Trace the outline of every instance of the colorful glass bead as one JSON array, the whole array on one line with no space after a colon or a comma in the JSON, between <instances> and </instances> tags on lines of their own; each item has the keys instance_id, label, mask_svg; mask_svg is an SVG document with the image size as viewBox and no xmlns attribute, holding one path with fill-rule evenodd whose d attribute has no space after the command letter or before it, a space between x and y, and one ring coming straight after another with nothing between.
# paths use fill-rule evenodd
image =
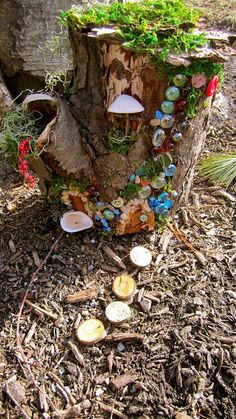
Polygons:
<instances>
[{"instance_id":1,"label":"colorful glass bead","mask_svg":"<svg viewBox=\"0 0 236 419\"><path fill-rule=\"evenodd\" d=\"M172 176L176 173L177 169L175 165L174 164L170 164L172 165L169 165L165 171L165 175L168 176Z\"/></svg>"},{"instance_id":2,"label":"colorful glass bead","mask_svg":"<svg viewBox=\"0 0 236 419\"><path fill-rule=\"evenodd\" d=\"M170 114L174 112L174 103L171 101L166 100L161 103L161 108L164 114Z\"/></svg>"},{"instance_id":3,"label":"colorful glass bead","mask_svg":"<svg viewBox=\"0 0 236 419\"><path fill-rule=\"evenodd\" d=\"M114 218L114 213L110 210L105 210L103 213L104 218L109 221L112 221Z\"/></svg>"},{"instance_id":4,"label":"colorful glass bead","mask_svg":"<svg viewBox=\"0 0 236 419\"><path fill-rule=\"evenodd\" d=\"M159 176L154 178L153 178L150 184L152 188L157 189L161 189L165 184L166 183L165 178Z\"/></svg>"},{"instance_id":5,"label":"colorful glass bead","mask_svg":"<svg viewBox=\"0 0 236 419\"><path fill-rule=\"evenodd\" d=\"M181 141L183 137L181 132L175 132L172 137L173 141L177 142Z\"/></svg>"},{"instance_id":6,"label":"colorful glass bead","mask_svg":"<svg viewBox=\"0 0 236 419\"><path fill-rule=\"evenodd\" d=\"M140 221L144 223L145 222L147 222L148 218L149 217L145 214L141 214L140 219Z\"/></svg>"},{"instance_id":7,"label":"colorful glass bead","mask_svg":"<svg viewBox=\"0 0 236 419\"><path fill-rule=\"evenodd\" d=\"M162 129L156 129L153 134L152 140L152 144L156 147L160 147L163 143L165 139L166 135L164 130Z\"/></svg>"},{"instance_id":8,"label":"colorful glass bead","mask_svg":"<svg viewBox=\"0 0 236 419\"><path fill-rule=\"evenodd\" d=\"M178 87L182 87L186 84L187 80L187 77L185 75L181 74L177 74L173 79L173 84Z\"/></svg>"},{"instance_id":9,"label":"colorful glass bead","mask_svg":"<svg viewBox=\"0 0 236 419\"><path fill-rule=\"evenodd\" d=\"M136 175L135 174L131 174L129 177L129 181L134 182L135 181L135 177Z\"/></svg>"},{"instance_id":10,"label":"colorful glass bead","mask_svg":"<svg viewBox=\"0 0 236 419\"><path fill-rule=\"evenodd\" d=\"M215 93L216 92L219 80L219 76L217 75L213 77L208 84L206 91L206 96L209 97L213 96Z\"/></svg>"},{"instance_id":11,"label":"colorful glass bead","mask_svg":"<svg viewBox=\"0 0 236 419\"><path fill-rule=\"evenodd\" d=\"M96 204L96 208L101 211L102 210L106 207L105 206L104 202L100 201L97 201Z\"/></svg>"},{"instance_id":12,"label":"colorful glass bead","mask_svg":"<svg viewBox=\"0 0 236 419\"><path fill-rule=\"evenodd\" d=\"M158 196L157 200L158 198L158 201L163 202L168 198L168 193L167 192L163 192Z\"/></svg>"},{"instance_id":13,"label":"colorful glass bead","mask_svg":"<svg viewBox=\"0 0 236 419\"><path fill-rule=\"evenodd\" d=\"M206 77L205 73L197 73L199 74L194 74L191 79L191 83L194 88L199 88L203 87L206 83Z\"/></svg>"},{"instance_id":14,"label":"colorful glass bead","mask_svg":"<svg viewBox=\"0 0 236 419\"><path fill-rule=\"evenodd\" d=\"M104 217L103 219L102 217L101 222L104 227L108 227L109 226L107 221Z\"/></svg>"},{"instance_id":15,"label":"colorful glass bead","mask_svg":"<svg viewBox=\"0 0 236 419\"><path fill-rule=\"evenodd\" d=\"M124 201L123 198L119 197L118 198L112 201L111 204L114 205L112 206L116 208L120 208L124 205Z\"/></svg>"},{"instance_id":16,"label":"colorful glass bead","mask_svg":"<svg viewBox=\"0 0 236 419\"><path fill-rule=\"evenodd\" d=\"M151 187L149 186L144 186L138 193L139 198L144 199L145 199L151 195Z\"/></svg>"},{"instance_id":17,"label":"colorful glass bead","mask_svg":"<svg viewBox=\"0 0 236 419\"><path fill-rule=\"evenodd\" d=\"M114 209L113 214L114 212L115 217L118 218L120 217L120 213L119 209Z\"/></svg>"},{"instance_id":18,"label":"colorful glass bead","mask_svg":"<svg viewBox=\"0 0 236 419\"><path fill-rule=\"evenodd\" d=\"M160 111L158 109L155 113L155 118L161 120L163 117L163 113Z\"/></svg>"},{"instance_id":19,"label":"colorful glass bead","mask_svg":"<svg viewBox=\"0 0 236 419\"><path fill-rule=\"evenodd\" d=\"M171 192L171 196L172 198L176 198L178 196L178 192L174 190L174 191Z\"/></svg>"},{"instance_id":20,"label":"colorful glass bead","mask_svg":"<svg viewBox=\"0 0 236 419\"><path fill-rule=\"evenodd\" d=\"M174 86L169 86L166 91L165 95L167 100L170 101L176 101L180 96L180 91L178 87Z\"/></svg>"},{"instance_id":21,"label":"colorful glass bead","mask_svg":"<svg viewBox=\"0 0 236 419\"><path fill-rule=\"evenodd\" d=\"M142 176L144 175L145 171L143 166L139 168L137 172L137 175Z\"/></svg>"},{"instance_id":22,"label":"colorful glass bead","mask_svg":"<svg viewBox=\"0 0 236 419\"><path fill-rule=\"evenodd\" d=\"M168 199L167 198L164 202L164 206L166 210L167 208L167 210L171 208L173 205L173 201Z\"/></svg>"},{"instance_id":23,"label":"colorful glass bead","mask_svg":"<svg viewBox=\"0 0 236 419\"><path fill-rule=\"evenodd\" d=\"M141 186L149 186L150 184L150 180L145 177L146 178L141 178L140 181Z\"/></svg>"},{"instance_id":24,"label":"colorful glass bead","mask_svg":"<svg viewBox=\"0 0 236 419\"><path fill-rule=\"evenodd\" d=\"M175 121L174 117L170 115L166 114L165 114L162 119L161 122L161 126L162 128L166 128L167 129L172 127Z\"/></svg>"},{"instance_id":25,"label":"colorful glass bead","mask_svg":"<svg viewBox=\"0 0 236 419\"><path fill-rule=\"evenodd\" d=\"M187 103L185 99L182 98L178 100L175 104L175 110L179 112L183 112L185 110L186 106Z\"/></svg>"},{"instance_id":26,"label":"colorful glass bead","mask_svg":"<svg viewBox=\"0 0 236 419\"><path fill-rule=\"evenodd\" d=\"M98 220L99 222L100 218L96 213L94 217L97 222Z\"/></svg>"}]
</instances>

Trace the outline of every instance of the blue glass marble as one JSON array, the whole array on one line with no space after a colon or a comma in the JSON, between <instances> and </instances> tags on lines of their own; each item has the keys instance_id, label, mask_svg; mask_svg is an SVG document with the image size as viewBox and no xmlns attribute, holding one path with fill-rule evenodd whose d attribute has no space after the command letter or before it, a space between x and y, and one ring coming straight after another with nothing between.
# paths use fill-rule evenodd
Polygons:
<instances>
[{"instance_id":1,"label":"blue glass marble","mask_svg":"<svg viewBox=\"0 0 236 419\"><path fill-rule=\"evenodd\" d=\"M169 165L165 171L165 176L172 176L176 173L177 169L175 165L174 164L170 164L172 165Z\"/></svg>"},{"instance_id":2,"label":"blue glass marble","mask_svg":"<svg viewBox=\"0 0 236 419\"><path fill-rule=\"evenodd\" d=\"M163 117L163 113L160 111L158 109L155 113L155 118L161 120Z\"/></svg>"},{"instance_id":3,"label":"blue glass marble","mask_svg":"<svg viewBox=\"0 0 236 419\"><path fill-rule=\"evenodd\" d=\"M174 103L171 101L166 100L161 103L161 109L164 114L170 114L174 112Z\"/></svg>"},{"instance_id":4,"label":"blue glass marble","mask_svg":"<svg viewBox=\"0 0 236 419\"><path fill-rule=\"evenodd\" d=\"M166 208L167 210L171 208L173 205L173 201L172 200L168 200L168 199L164 201L165 210Z\"/></svg>"},{"instance_id":5,"label":"blue glass marble","mask_svg":"<svg viewBox=\"0 0 236 419\"><path fill-rule=\"evenodd\" d=\"M168 193L166 192L162 192L158 197L158 201L163 202L168 198Z\"/></svg>"},{"instance_id":6,"label":"blue glass marble","mask_svg":"<svg viewBox=\"0 0 236 419\"><path fill-rule=\"evenodd\" d=\"M100 218L96 213L94 217L97 222L98 220L99 222Z\"/></svg>"},{"instance_id":7,"label":"blue glass marble","mask_svg":"<svg viewBox=\"0 0 236 419\"><path fill-rule=\"evenodd\" d=\"M167 129L172 127L175 121L175 119L172 115L166 114L165 114L162 119L160 123L162 128L163 128Z\"/></svg>"},{"instance_id":8,"label":"blue glass marble","mask_svg":"<svg viewBox=\"0 0 236 419\"><path fill-rule=\"evenodd\" d=\"M175 132L172 137L173 141L178 142L182 140L183 136L181 132Z\"/></svg>"},{"instance_id":9,"label":"blue glass marble","mask_svg":"<svg viewBox=\"0 0 236 419\"><path fill-rule=\"evenodd\" d=\"M113 213L117 216L121 215L120 214L120 211L118 209L114 209Z\"/></svg>"},{"instance_id":10,"label":"blue glass marble","mask_svg":"<svg viewBox=\"0 0 236 419\"><path fill-rule=\"evenodd\" d=\"M101 222L104 227L109 227L109 225L106 219L104 217L103 219L102 217Z\"/></svg>"},{"instance_id":11,"label":"blue glass marble","mask_svg":"<svg viewBox=\"0 0 236 419\"><path fill-rule=\"evenodd\" d=\"M166 91L165 95L167 100L172 101L176 101L180 96L180 91L178 87L174 86L169 86Z\"/></svg>"},{"instance_id":12,"label":"blue glass marble","mask_svg":"<svg viewBox=\"0 0 236 419\"><path fill-rule=\"evenodd\" d=\"M135 180L136 175L135 174L131 174L129 177L129 180L132 182L136 181Z\"/></svg>"}]
</instances>

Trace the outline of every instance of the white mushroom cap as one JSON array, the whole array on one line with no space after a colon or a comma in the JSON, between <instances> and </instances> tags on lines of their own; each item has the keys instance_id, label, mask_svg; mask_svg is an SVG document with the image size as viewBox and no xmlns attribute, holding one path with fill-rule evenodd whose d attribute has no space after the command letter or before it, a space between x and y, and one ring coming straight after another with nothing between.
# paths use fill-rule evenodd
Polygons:
<instances>
[{"instance_id":1,"label":"white mushroom cap","mask_svg":"<svg viewBox=\"0 0 236 419\"><path fill-rule=\"evenodd\" d=\"M80 231L90 228L93 226L93 222L91 218L86 214L80 211L76 211L70 210L63 214L63 215L60 221L61 226L63 230L70 233L74 233Z\"/></svg>"},{"instance_id":2,"label":"white mushroom cap","mask_svg":"<svg viewBox=\"0 0 236 419\"><path fill-rule=\"evenodd\" d=\"M129 114L134 113L139 113L144 111L143 107L136 99L129 95L123 94L121 94L116 98L108 108L108 112L115 113Z\"/></svg>"},{"instance_id":3,"label":"white mushroom cap","mask_svg":"<svg viewBox=\"0 0 236 419\"><path fill-rule=\"evenodd\" d=\"M44 101L48 100L49 101L56 102L57 100L57 99L48 94L44 94L40 93L42 94L31 94L27 96L26 97L23 102L23 105L25 105L31 102L38 101Z\"/></svg>"}]
</instances>

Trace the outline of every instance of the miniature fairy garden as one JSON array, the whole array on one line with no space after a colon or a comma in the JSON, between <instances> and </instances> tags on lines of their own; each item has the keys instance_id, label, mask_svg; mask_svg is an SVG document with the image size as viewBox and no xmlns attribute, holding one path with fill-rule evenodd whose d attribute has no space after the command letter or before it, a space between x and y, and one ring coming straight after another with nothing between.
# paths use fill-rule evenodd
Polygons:
<instances>
[{"instance_id":1,"label":"miniature fairy garden","mask_svg":"<svg viewBox=\"0 0 236 419\"><path fill-rule=\"evenodd\" d=\"M39 176L39 188L54 202L59 198L70 210L61 217L61 227L68 232L80 231L94 226L103 234L124 234L151 230L165 222L179 193L172 184L172 179L178 176L178 160L175 155L175 150L181 142L188 141L185 135L186 128L197 114L200 100L204 109L210 107L212 99L222 78L222 64L216 61L217 52L210 48L210 44L204 33L194 33L192 27L199 17L199 12L188 9L181 1L146 1L141 5L134 3L114 3L109 6L96 5L84 11L75 5L69 12L61 12L61 22L68 26L68 30L93 42L94 37L100 41L99 47L103 76L107 77L103 92L104 126L97 138L102 150L101 155L96 157L97 146L90 143L89 134L93 140L97 131L87 133L81 142L87 166L80 170L75 169L80 157L79 148L76 162L76 145L71 149L57 139L54 129L62 104L59 98L40 95L29 95L22 105L27 112L42 119L41 134L38 139L33 141L31 131L24 132L14 140L14 152L18 159L18 170L31 187L34 187L34 178L30 168ZM81 125L81 133L86 131L86 123L94 126L97 120L91 111L91 118ZM149 82L139 82L148 77L149 73L143 73L142 66L152 72L153 92ZM114 50L123 68L120 75L114 65ZM133 75L124 65L128 58L133 63ZM65 156L67 149L73 161L69 164ZM1 143L8 141L7 135L3 132ZM199 46L204 53L198 58ZM96 149L92 151L92 159L89 155L91 147Z\"/></svg>"}]
</instances>

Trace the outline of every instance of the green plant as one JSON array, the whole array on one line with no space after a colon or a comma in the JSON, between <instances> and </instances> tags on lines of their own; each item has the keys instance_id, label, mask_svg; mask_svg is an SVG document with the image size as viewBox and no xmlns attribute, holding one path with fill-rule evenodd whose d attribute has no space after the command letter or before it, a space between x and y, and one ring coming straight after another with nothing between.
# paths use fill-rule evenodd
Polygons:
<instances>
[{"instance_id":1,"label":"green plant","mask_svg":"<svg viewBox=\"0 0 236 419\"><path fill-rule=\"evenodd\" d=\"M122 41L123 47L132 49L139 53L145 53L154 57L158 55L156 50L158 46L164 49L160 56L163 61L171 50L175 52L182 50L187 51L206 44L206 39L204 34L196 35L191 31L182 31L181 26L190 27L198 20L200 14L198 10L188 8L183 0L146 0L141 3L130 3L128 2L123 4L115 2L107 6L97 4L84 11L77 6L73 6L68 12L61 11L60 16L61 23L71 28L76 28L80 30L91 30L91 27L109 25L115 27L116 33Z\"/></svg>"},{"instance_id":2,"label":"green plant","mask_svg":"<svg viewBox=\"0 0 236 419\"><path fill-rule=\"evenodd\" d=\"M159 175L162 170L162 166L160 162L152 160L147 160L142 167L143 171L143 175L148 178L151 179Z\"/></svg>"},{"instance_id":3,"label":"green plant","mask_svg":"<svg viewBox=\"0 0 236 419\"><path fill-rule=\"evenodd\" d=\"M120 196L127 200L130 200L134 198L138 195L138 193L141 189L141 188L140 184L137 184L132 182L128 182L128 183L124 190L120 192Z\"/></svg>"},{"instance_id":4,"label":"green plant","mask_svg":"<svg viewBox=\"0 0 236 419\"><path fill-rule=\"evenodd\" d=\"M207 157L202 160L199 165L199 170L201 175L209 177L212 181L220 185L227 187L236 179L236 153L232 154L221 154Z\"/></svg>"},{"instance_id":5,"label":"green plant","mask_svg":"<svg viewBox=\"0 0 236 419\"><path fill-rule=\"evenodd\" d=\"M0 153L3 153L6 157L16 161L19 156L19 152L18 148L20 141L26 138L30 138L29 145L30 143L30 154L34 154L37 155L37 151L35 145L38 137L40 133L40 124L41 114L38 113L33 115L24 108L22 106L18 106L15 110L9 112L3 117L2 122L2 129L0 133Z\"/></svg>"},{"instance_id":6,"label":"green plant","mask_svg":"<svg viewBox=\"0 0 236 419\"><path fill-rule=\"evenodd\" d=\"M61 30L58 34L53 33L51 37L44 45L39 47L40 51L41 51L43 60L45 64L45 91L53 91L57 85L61 85L65 91L70 83L69 70L73 69L72 68L72 60L69 58L68 53L69 44L68 35L65 29L61 28ZM52 70L51 63L56 60L59 64L55 70Z\"/></svg>"},{"instance_id":7,"label":"green plant","mask_svg":"<svg viewBox=\"0 0 236 419\"><path fill-rule=\"evenodd\" d=\"M129 151L135 142L137 138L136 132L132 132L126 136L125 137L122 131L115 128L113 128L108 131L107 135L108 143L109 150L112 152L116 152L121 154L125 156Z\"/></svg>"},{"instance_id":8,"label":"green plant","mask_svg":"<svg viewBox=\"0 0 236 419\"><path fill-rule=\"evenodd\" d=\"M192 118L196 116L197 114L197 106L200 98L203 94L203 92L201 90L194 88L193 87L187 97L187 103L185 111L186 115L190 118Z\"/></svg>"},{"instance_id":9,"label":"green plant","mask_svg":"<svg viewBox=\"0 0 236 419\"><path fill-rule=\"evenodd\" d=\"M69 181L65 178L60 176L54 176L51 181L50 188L50 192L54 194L60 193L63 190L67 189L67 181Z\"/></svg>"}]
</instances>

